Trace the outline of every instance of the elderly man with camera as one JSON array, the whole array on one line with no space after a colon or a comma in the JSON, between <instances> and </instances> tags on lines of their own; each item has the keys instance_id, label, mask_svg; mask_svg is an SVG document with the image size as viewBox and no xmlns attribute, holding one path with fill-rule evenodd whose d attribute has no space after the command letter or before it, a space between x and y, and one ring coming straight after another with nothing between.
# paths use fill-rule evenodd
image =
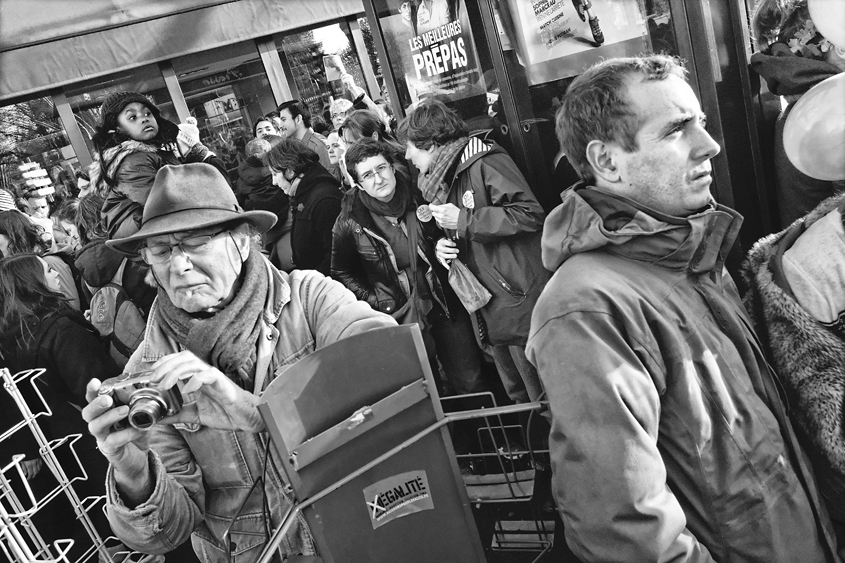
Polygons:
<instances>
[{"instance_id":1,"label":"elderly man with camera","mask_svg":"<svg viewBox=\"0 0 845 563\"><path fill-rule=\"evenodd\" d=\"M128 546L146 553L166 553L191 538L196 553L203 562L254 561L292 502L283 475L269 457L275 455L256 407L262 390L291 364L311 352L353 334L395 324L392 318L373 310L338 283L314 271L278 272L262 254L253 236L270 228L276 217L264 211L242 211L222 174L206 163L164 167L158 172L144 211L142 227L135 235L106 243L127 255L138 255L149 264L159 292L149 315L144 340L127 364L126 375L104 383L94 380L88 385L88 404L82 413L102 452L111 463L107 479L107 508L112 529ZM303 520L281 542L281 558L315 555L314 543Z\"/></svg>"}]
</instances>

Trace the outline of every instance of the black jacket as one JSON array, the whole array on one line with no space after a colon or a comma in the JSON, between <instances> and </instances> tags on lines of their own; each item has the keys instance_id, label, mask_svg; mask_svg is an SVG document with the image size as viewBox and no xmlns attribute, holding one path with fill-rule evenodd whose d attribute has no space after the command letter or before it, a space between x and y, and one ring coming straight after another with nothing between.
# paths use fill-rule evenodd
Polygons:
<instances>
[{"instance_id":1,"label":"black jacket","mask_svg":"<svg viewBox=\"0 0 845 563\"><path fill-rule=\"evenodd\" d=\"M343 199L343 206L333 230L331 276L345 285L360 300L365 301L375 310L392 315L407 302L409 296L401 284L393 252L369 211L362 202L356 189ZM429 265L425 274L430 294L448 315L450 307L461 306L447 281L447 272L437 260L434 253L434 243L444 235L433 220L423 222L418 220L417 252ZM415 213L418 206L426 203L415 189L414 196L407 213Z\"/></svg>"},{"instance_id":2,"label":"black jacket","mask_svg":"<svg viewBox=\"0 0 845 563\"><path fill-rule=\"evenodd\" d=\"M111 281L117 272L124 257L116 251L106 246L104 240L94 240L81 248L78 252L75 262L75 266L79 271L88 291L86 297L90 300L91 294ZM145 282L145 277L150 268L141 262L129 260L124 271L122 285L133 302L142 312L146 318L158 290Z\"/></svg>"},{"instance_id":3,"label":"black jacket","mask_svg":"<svg viewBox=\"0 0 845 563\"><path fill-rule=\"evenodd\" d=\"M331 258L332 228L340 211L342 195L339 182L320 163L315 163L303 176L291 202L293 221L291 233L291 242L293 261L297 269L313 269L329 276Z\"/></svg>"},{"instance_id":4,"label":"black jacket","mask_svg":"<svg viewBox=\"0 0 845 563\"><path fill-rule=\"evenodd\" d=\"M282 236L290 206L290 198L280 189L272 184L272 172L257 156L249 156L238 168L239 177L236 184L235 194L240 205L246 210L261 210L270 212L276 215L277 221L273 227L262 236L265 246L274 243Z\"/></svg>"},{"instance_id":5,"label":"black jacket","mask_svg":"<svg viewBox=\"0 0 845 563\"><path fill-rule=\"evenodd\" d=\"M95 443L79 410L86 404L85 395L86 386L93 377L102 380L118 375L120 370L103 346L94 328L79 313L68 308L49 315L32 328L34 334L25 346L19 346L16 340L17 333L1 335L0 342L4 365L12 374L35 368L44 368L45 372L36 381L36 385L52 412L51 416L38 420L48 439L56 439L72 434L81 434L80 439L74 448L84 466L89 470L95 466L100 467L94 474L103 473L96 479L90 479L85 485L102 491L105 472L104 458L95 449ZM33 412L44 411L41 403L27 380L19 386ZM34 439L25 429L16 433L16 438L30 444L25 453L35 448ZM21 420L19 413L6 414L7 418ZM8 406L5 400L2 404L5 410ZM14 453L0 450L3 454Z\"/></svg>"},{"instance_id":6,"label":"black jacket","mask_svg":"<svg viewBox=\"0 0 845 563\"><path fill-rule=\"evenodd\" d=\"M492 299L472 317L480 342L495 345L525 345L528 337L532 310L551 274L542 265L540 242L544 218L543 211L522 174L508 154L495 143L486 143L472 137L460 158L451 184L447 201L460 209L457 233L458 257L492 294Z\"/></svg>"}]
</instances>

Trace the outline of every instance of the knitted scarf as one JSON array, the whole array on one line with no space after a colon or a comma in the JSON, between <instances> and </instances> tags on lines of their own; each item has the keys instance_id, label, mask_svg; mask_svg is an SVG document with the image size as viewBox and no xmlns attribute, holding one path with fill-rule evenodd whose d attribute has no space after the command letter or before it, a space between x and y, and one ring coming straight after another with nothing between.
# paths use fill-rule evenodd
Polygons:
<instances>
[{"instance_id":1,"label":"knitted scarf","mask_svg":"<svg viewBox=\"0 0 845 563\"><path fill-rule=\"evenodd\" d=\"M243 267L242 283L234 299L222 310L207 318L196 318L173 304L163 289L159 287L158 298L161 323L166 332L180 344L204 361L218 369L244 388L249 389L255 377L256 349L260 331L262 314L269 285L268 274L258 247L253 245Z\"/></svg>"},{"instance_id":2,"label":"knitted scarf","mask_svg":"<svg viewBox=\"0 0 845 563\"><path fill-rule=\"evenodd\" d=\"M411 200L411 193L408 184L396 174L396 188L390 201L384 202L372 197L363 190L359 190L358 196L365 207L372 212L381 216L395 217L402 218L406 211Z\"/></svg>"},{"instance_id":3,"label":"knitted scarf","mask_svg":"<svg viewBox=\"0 0 845 563\"><path fill-rule=\"evenodd\" d=\"M432 160L427 173L418 177L418 186L427 202L440 205L445 204L449 191L449 186L445 183L444 179L447 172L458 158L469 142L469 138L463 137L437 147L432 154Z\"/></svg>"}]
</instances>

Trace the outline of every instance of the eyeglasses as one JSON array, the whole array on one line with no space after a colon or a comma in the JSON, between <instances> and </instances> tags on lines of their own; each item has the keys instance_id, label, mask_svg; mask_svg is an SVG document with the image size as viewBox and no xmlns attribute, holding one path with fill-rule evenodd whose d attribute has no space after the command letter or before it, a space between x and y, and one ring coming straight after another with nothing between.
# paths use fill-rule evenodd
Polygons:
<instances>
[{"instance_id":1,"label":"eyeglasses","mask_svg":"<svg viewBox=\"0 0 845 563\"><path fill-rule=\"evenodd\" d=\"M150 265L156 265L169 262L172 256L173 247L179 247L184 254L191 255L201 255L209 251L213 239L222 234L230 232L227 230L211 235L206 235L190 237L184 239L172 245L168 244L158 244L144 247L140 249L140 253L143 260Z\"/></svg>"},{"instance_id":2,"label":"eyeglasses","mask_svg":"<svg viewBox=\"0 0 845 563\"><path fill-rule=\"evenodd\" d=\"M374 182L377 173L382 179L386 177L388 171L393 171L393 164L386 163L378 166L373 170L366 172L358 176L361 183L365 182L370 183Z\"/></svg>"}]
</instances>

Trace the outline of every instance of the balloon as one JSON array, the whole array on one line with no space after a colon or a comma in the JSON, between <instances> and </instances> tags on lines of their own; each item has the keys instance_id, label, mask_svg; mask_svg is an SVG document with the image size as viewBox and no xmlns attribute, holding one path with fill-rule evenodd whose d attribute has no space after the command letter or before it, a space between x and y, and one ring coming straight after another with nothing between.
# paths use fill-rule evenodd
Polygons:
<instances>
[{"instance_id":1,"label":"balloon","mask_svg":"<svg viewBox=\"0 0 845 563\"><path fill-rule=\"evenodd\" d=\"M829 41L838 47L845 49L845 1L841 0L808 0L808 7L810 12L810 16L817 30Z\"/></svg>"},{"instance_id":2,"label":"balloon","mask_svg":"<svg viewBox=\"0 0 845 563\"><path fill-rule=\"evenodd\" d=\"M790 112L784 125L783 142L787 157L798 170L811 177L829 181L845 179L845 73L840 73L817 84L800 98Z\"/></svg>"}]
</instances>

